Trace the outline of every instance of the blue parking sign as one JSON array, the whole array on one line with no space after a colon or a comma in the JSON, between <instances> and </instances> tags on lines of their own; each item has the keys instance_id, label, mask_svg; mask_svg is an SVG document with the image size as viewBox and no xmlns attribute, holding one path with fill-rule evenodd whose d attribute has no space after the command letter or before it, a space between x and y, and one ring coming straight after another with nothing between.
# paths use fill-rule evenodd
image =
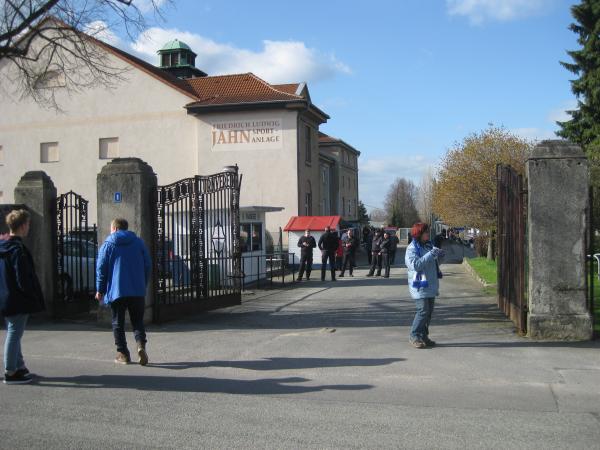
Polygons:
<instances>
[{"instance_id":1,"label":"blue parking sign","mask_svg":"<svg viewBox=\"0 0 600 450\"><path fill-rule=\"evenodd\" d=\"M114 195L114 203L121 203L122 199L122 195L121 192L115 192Z\"/></svg>"}]
</instances>

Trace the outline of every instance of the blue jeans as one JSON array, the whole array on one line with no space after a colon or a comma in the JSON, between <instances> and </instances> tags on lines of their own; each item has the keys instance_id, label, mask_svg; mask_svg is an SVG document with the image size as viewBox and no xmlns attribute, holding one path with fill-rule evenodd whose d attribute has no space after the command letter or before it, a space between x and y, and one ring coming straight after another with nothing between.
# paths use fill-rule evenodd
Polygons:
<instances>
[{"instance_id":1,"label":"blue jeans","mask_svg":"<svg viewBox=\"0 0 600 450\"><path fill-rule=\"evenodd\" d=\"M26 366L23 357L21 349L21 339L24 333L29 314L19 314L4 318L7 328L7 332L5 340L4 353L4 363L5 371L11 373Z\"/></svg>"},{"instance_id":2,"label":"blue jeans","mask_svg":"<svg viewBox=\"0 0 600 450\"><path fill-rule=\"evenodd\" d=\"M411 339L416 340L423 340L428 339L429 333L429 326L434 308L435 298L429 298L425 299L415 299L416 309L416 313L413 322L410 334Z\"/></svg>"},{"instance_id":3,"label":"blue jeans","mask_svg":"<svg viewBox=\"0 0 600 450\"><path fill-rule=\"evenodd\" d=\"M125 313L129 310L129 316L134 332L136 342L146 344L146 335L144 325L144 319L145 301L144 297L122 297L110 303L112 311L112 327L117 351L126 355L130 355L127 345L125 333Z\"/></svg>"}]
</instances>

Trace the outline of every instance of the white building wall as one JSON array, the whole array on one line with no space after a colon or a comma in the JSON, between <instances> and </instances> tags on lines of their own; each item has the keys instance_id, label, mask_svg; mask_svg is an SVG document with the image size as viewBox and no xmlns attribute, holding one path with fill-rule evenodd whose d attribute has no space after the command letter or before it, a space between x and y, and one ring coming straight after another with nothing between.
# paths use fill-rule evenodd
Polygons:
<instances>
[{"instance_id":1,"label":"white building wall","mask_svg":"<svg viewBox=\"0 0 600 450\"><path fill-rule=\"evenodd\" d=\"M96 221L96 175L109 160L99 158L99 138L119 137L119 157L139 157L151 165L158 176L159 184L167 184L182 178L195 175L197 164L197 135L196 120L182 107L193 99L139 69L132 69L125 74L126 80L112 90L101 86L78 93L57 92L57 98L63 112L45 109L29 99L20 100L4 95L0 98L0 143L5 159L0 167L0 191L4 192L3 203L14 202L13 191L20 178L26 171L43 170L53 179L59 194L73 189L90 201L90 222ZM40 143L58 142L59 162L40 163ZM0 76L5 79L10 66L4 65L0 68ZM112 55L116 63L126 64Z\"/></svg>"},{"instance_id":2,"label":"white building wall","mask_svg":"<svg viewBox=\"0 0 600 450\"><path fill-rule=\"evenodd\" d=\"M205 114L198 116L197 125L198 142L196 151L198 155L198 174L208 174L220 171L224 166L238 164L240 172L243 176L240 202L242 206L264 206L283 207L284 211L268 213L266 217L266 229L271 232L276 242L279 227L283 228L291 216L298 215L297 112L282 110L235 112ZM280 144L274 143L261 144L249 142L239 143L223 143L214 145L212 132L216 130L215 124L228 124L262 122L270 122L276 120L281 121L281 129L274 131L271 135L280 136Z\"/></svg>"}]
</instances>

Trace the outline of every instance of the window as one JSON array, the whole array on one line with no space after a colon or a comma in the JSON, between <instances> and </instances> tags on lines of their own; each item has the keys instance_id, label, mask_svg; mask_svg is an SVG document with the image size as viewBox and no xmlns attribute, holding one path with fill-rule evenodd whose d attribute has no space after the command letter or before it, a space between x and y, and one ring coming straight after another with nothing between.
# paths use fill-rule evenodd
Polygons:
<instances>
[{"instance_id":1,"label":"window","mask_svg":"<svg viewBox=\"0 0 600 450\"><path fill-rule=\"evenodd\" d=\"M172 66L176 66L179 65L179 53L173 53L171 59L171 64Z\"/></svg>"},{"instance_id":2,"label":"window","mask_svg":"<svg viewBox=\"0 0 600 450\"><path fill-rule=\"evenodd\" d=\"M262 223L241 223L240 235L241 251L243 253L253 251L260 251L263 249L262 228Z\"/></svg>"},{"instance_id":3,"label":"window","mask_svg":"<svg viewBox=\"0 0 600 450\"><path fill-rule=\"evenodd\" d=\"M0 146L0 166L4 165L4 151L3 146Z\"/></svg>"},{"instance_id":4,"label":"window","mask_svg":"<svg viewBox=\"0 0 600 450\"><path fill-rule=\"evenodd\" d=\"M345 197L343 197L342 200L342 208L343 210L342 215L345 216L346 214L346 208Z\"/></svg>"},{"instance_id":5,"label":"window","mask_svg":"<svg viewBox=\"0 0 600 450\"><path fill-rule=\"evenodd\" d=\"M46 72L41 74L37 79L34 85L36 89L48 89L53 88L62 87L66 86L66 81L64 72L56 70L47 70Z\"/></svg>"},{"instance_id":6,"label":"window","mask_svg":"<svg viewBox=\"0 0 600 450\"><path fill-rule=\"evenodd\" d=\"M311 185L310 181L307 181L305 197L305 215L307 216L311 216L312 214L312 192Z\"/></svg>"},{"instance_id":7,"label":"window","mask_svg":"<svg viewBox=\"0 0 600 450\"><path fill-rule=\"evenodd\" d=\"M307 125L305 128L305 159L306 163L311 163L312 157L312 132L311 127Z\"/></svg>"},{"instance_id":8,"label":"window","mask_svg":"<svg viewBox=\"0 0 600 450\"><path fill-rule=\"evenodd\" d=\"M59 153L58 142L48 142L46 143L41 143L40 148L40 162L44 163L57 162L59 161Z\"/></svg>"},{"instance_id":9,"label":"window","mask_svg":"<svg viewBox=\"0 0 600 450\"><path fill-rule=\"evenodd\" d=\"M117 137L110 138L99 138L99 159L111 159L120 157L119 146L119 141Z\"/></svg>"},{"instance_id":10,"label":"window","mask_svg":"<svg viewBox=\"0 0 600 450\"><path fill-rule=\"evenodd\" d=\"M162 54L161 59L161 66L166 67L170 66L170 55L168 54Z\"/></svg>"}]
</instances>

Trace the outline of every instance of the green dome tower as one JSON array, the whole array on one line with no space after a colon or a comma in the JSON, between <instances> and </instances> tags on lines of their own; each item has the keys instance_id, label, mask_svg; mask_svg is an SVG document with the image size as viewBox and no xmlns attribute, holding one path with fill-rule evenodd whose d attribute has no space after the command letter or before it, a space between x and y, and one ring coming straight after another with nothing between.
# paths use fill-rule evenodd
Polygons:
<instances>
[{"instance_id":1,"label":"green dome tower","mask_svg":"<svg viewBox=\"0 0 600 450\"><path fill-rule=\"evenodd\" d=\"M195 59L197 55L191 49L188 45L176 39L165 44L158 52L160 59L160 68L179 78L194 78L207 76L207 74L195 67Z\"/></svg>"}]
</instances>

